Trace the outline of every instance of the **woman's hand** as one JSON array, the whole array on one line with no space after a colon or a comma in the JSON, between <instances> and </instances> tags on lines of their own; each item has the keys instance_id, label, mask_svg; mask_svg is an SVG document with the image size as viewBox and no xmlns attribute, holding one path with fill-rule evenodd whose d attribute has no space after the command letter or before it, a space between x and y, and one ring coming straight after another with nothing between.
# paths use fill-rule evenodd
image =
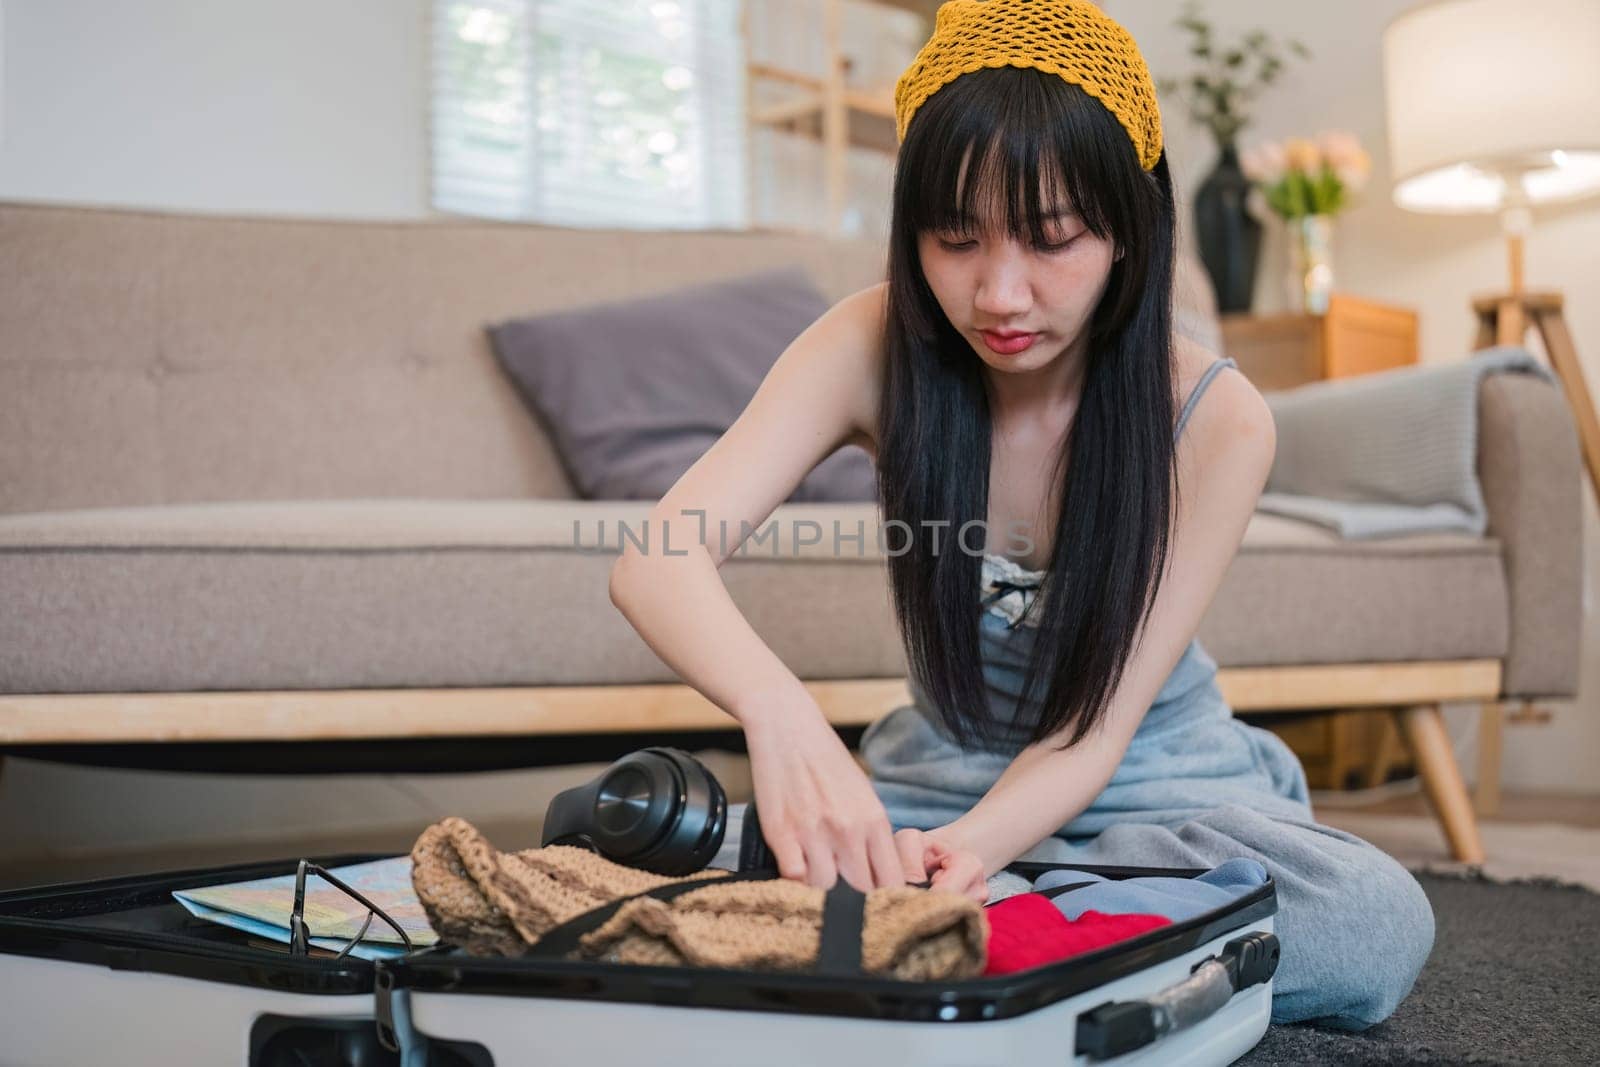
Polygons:
<instances>
[{"instance_id":1,"label":"woman's hand","mask_svg":"<svg viewBox=\"0 0 1600 1067\"><path fill-rule=\"evenodd\" d=\"M888 817L868 778L813 701L770 711L745 725L759 824L768 846L776 858L780 875L821 888L832 888L838 876L863 893L874 888L902 886L923 877L908 878L897 851Z\"/></svg>"},{"instance_id":2,"label":"woman's hand","mask_svg":"<svg viewBox=\"0 0 1600 1067\"><path fill-rule=\"evenodd\" d=\"M978 856L942 829L927 831L908 828L895 833L895 842L903 866L910 872L922 872L922 878L931 877L931 890L960 893L984 905L988 902L989 892L983 863Z\"/></svg>"}]
</instances>

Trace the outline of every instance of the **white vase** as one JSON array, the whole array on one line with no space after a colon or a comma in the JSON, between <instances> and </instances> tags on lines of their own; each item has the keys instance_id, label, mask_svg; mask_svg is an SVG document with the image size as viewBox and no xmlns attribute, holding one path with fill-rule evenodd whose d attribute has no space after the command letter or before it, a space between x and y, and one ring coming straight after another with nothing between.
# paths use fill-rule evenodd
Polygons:
<instances>
[{"instance_id":1,"label":"white vase","mask_svg":"<svg viewBox=\"0 0 1600 1067\"><path fill-rule=\"evenodd\" d=\"M1289 310L1314 314L1326 314L1334 282L1332 258L1333 216L1325 214L1313 214L1290 219L1285 222L1289 248L1286 292Z\"/></svg>"}]
</instances>

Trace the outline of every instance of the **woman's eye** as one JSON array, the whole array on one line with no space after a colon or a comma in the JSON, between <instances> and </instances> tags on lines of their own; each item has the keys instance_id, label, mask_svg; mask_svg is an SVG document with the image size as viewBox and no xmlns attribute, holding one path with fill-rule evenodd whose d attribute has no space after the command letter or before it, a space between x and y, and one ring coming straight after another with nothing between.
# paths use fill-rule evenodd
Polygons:
<instances>
[{"instance_id":1,"label":"woman's eye","mask_svg":"<svg viewBox=\"0 0 1600 1067\"><path fill-rule=\"evenodd\" d=\"M963 240L947 237L938 238L940 246L946 250L954 252L964 251L974 246L977 241L970 239ZM1045 252L1055 252L1064 250L1077 242L1084 235L1080 234L1060 243L1043 243L1034 245L1037 250Z\"/></svg>"}]
</instances>

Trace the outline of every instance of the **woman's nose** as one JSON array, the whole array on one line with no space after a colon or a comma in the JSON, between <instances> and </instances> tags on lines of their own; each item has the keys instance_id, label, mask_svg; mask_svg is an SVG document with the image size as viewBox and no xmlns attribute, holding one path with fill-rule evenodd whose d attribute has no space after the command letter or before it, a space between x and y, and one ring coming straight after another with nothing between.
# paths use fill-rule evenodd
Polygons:
<instances>
[{"instance_id":1,"label":"woman's nose","mask_svg":"<svg viewBox=\"0 0 1600 1067\"><path fill-rule=\"evenodd\" d=\"M975 310L986 316L996 319L1025 312L1031 304L1031 288L1025 265L1015 256L1002 252L995 255L982 267L974 302Z\"/></svg>"}]
</instances>

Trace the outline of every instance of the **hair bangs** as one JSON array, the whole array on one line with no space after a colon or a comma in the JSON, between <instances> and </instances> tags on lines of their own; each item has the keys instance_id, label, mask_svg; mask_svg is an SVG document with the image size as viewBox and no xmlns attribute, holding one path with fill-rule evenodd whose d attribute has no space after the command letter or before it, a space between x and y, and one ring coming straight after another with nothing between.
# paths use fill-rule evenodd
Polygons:
<instances>
[{"instance_id":1,"label":"hair bangs","mask_svg":"<svg viewBox=\"0 0 1600 1067\"><path fill-rule=\"evenodd\" d=\"M979 80L958 79L928 101L912 122L927 135L908 154L933 165L910 168L919 178L903 200L909 232L991 233L1034 244L1050 243L1051 220L1076 216L1099 238L1122 239L1114 230L1115 211L1101 198L1111 176L1102 162L1106 136L1105 123L1117 121L1080 89L1051 76L1052 85L1031 69L1005 68L1011 76Z\"/></svg>"}]
</instances>

